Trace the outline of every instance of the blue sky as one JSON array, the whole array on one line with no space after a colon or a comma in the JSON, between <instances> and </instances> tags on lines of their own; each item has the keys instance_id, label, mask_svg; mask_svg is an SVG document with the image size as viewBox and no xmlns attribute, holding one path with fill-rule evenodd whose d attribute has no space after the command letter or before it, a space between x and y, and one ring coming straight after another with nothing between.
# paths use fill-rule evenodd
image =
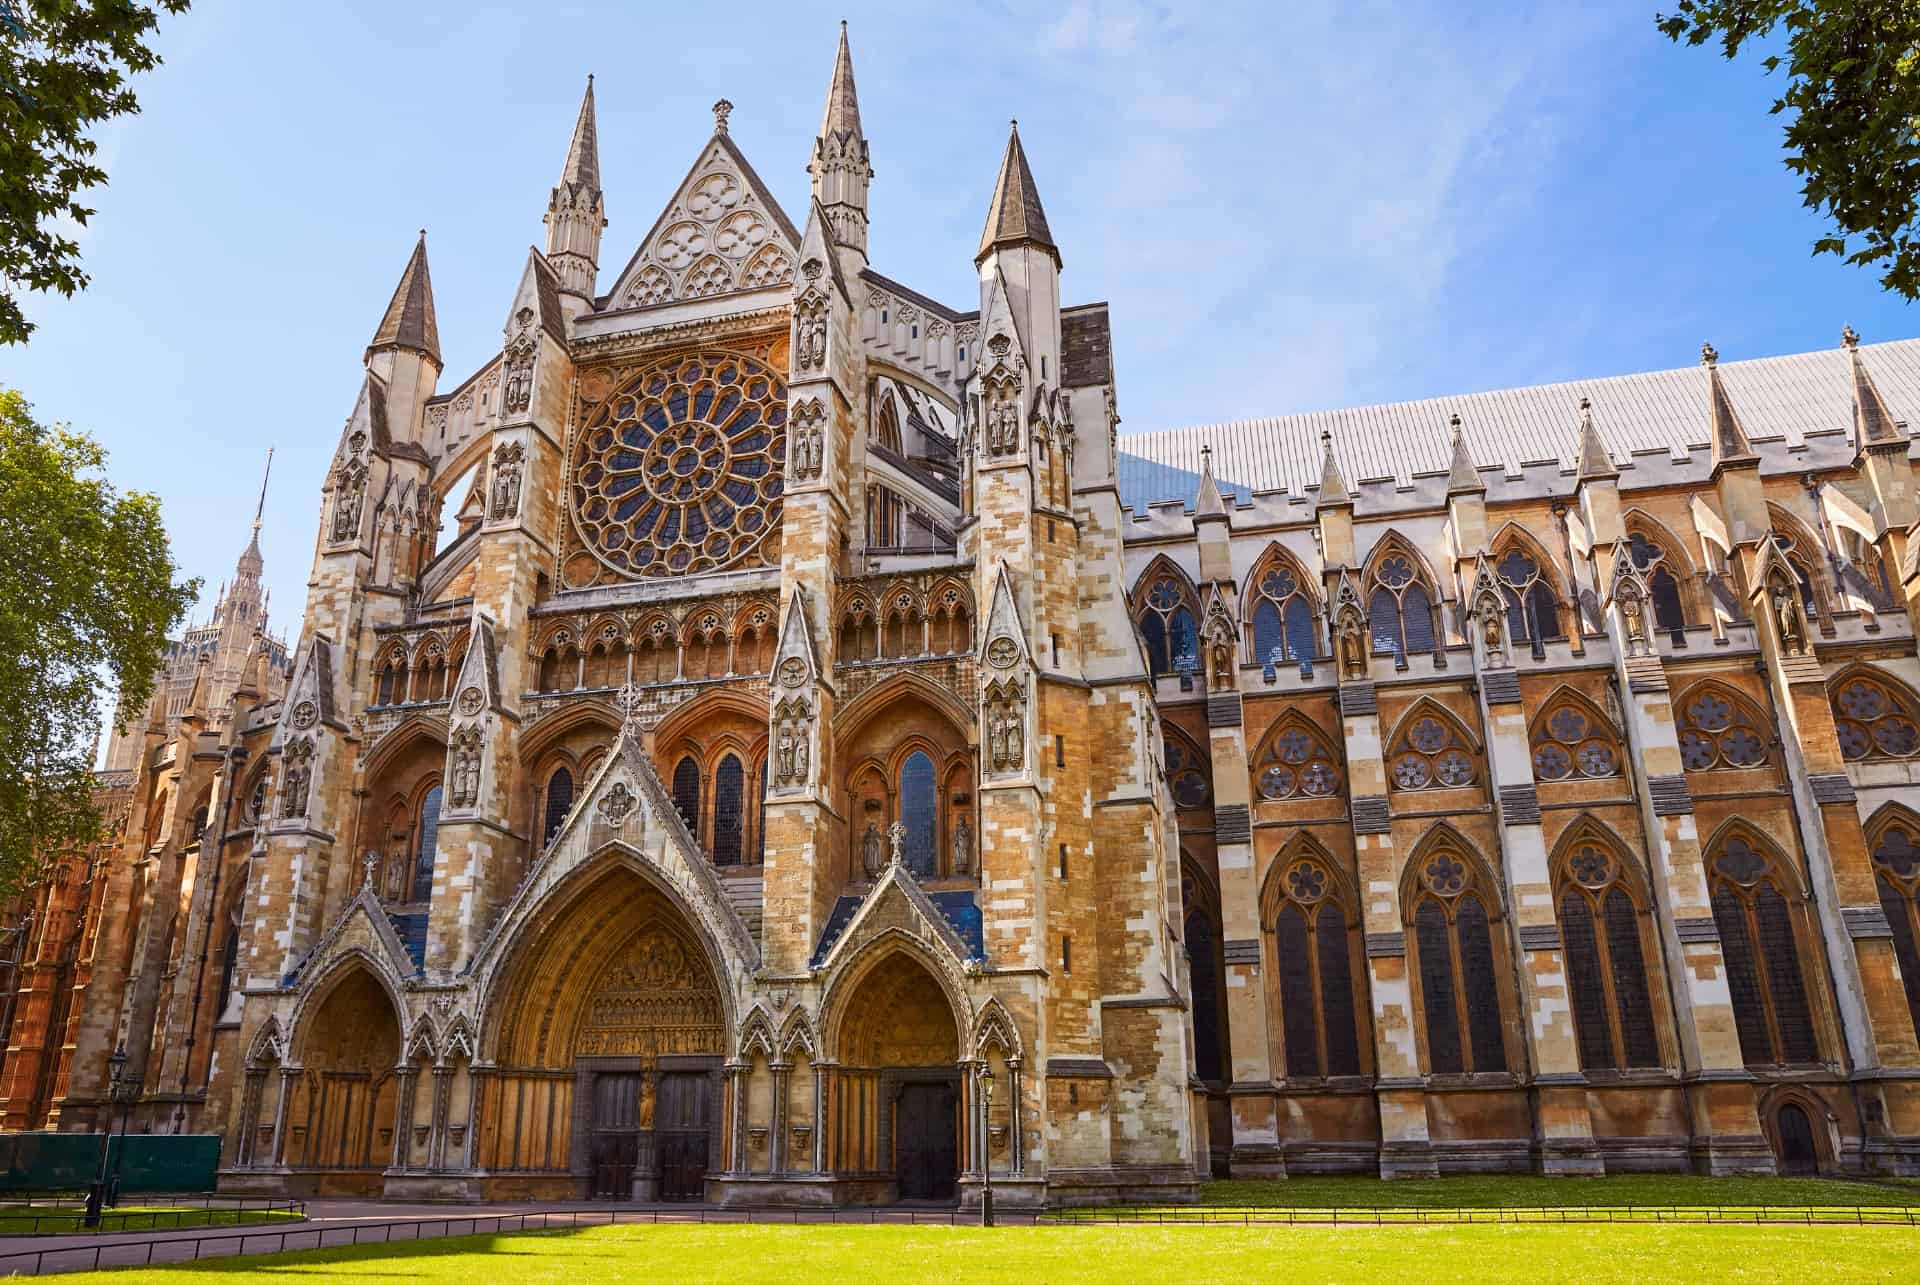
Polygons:
<instances>
[{"instance_id":1,"label":"blue sky","mask_svg":"<svg viewBox=\"0 0 1920 1285\"><path fill-rule=\"evenodd\" d=\"M643 236L711 128L711 102L731 99L733 136L797 220L840 16L849 19L864 122L873 150L871 253L876 268L963 308L976 302L971 264L1009 117L1017 117L1065 263L1065 299L1111 301L1123 432L1690 364L1709 337L1727 360L1832 345L1848 321L1870 341L1914 334L1914 317L1867 272L1808 254L1821 224L1801 208L1762 69L1661 39L1648 0L1570 5L1127 3L637 5L201 0L162 31L166 64L138 84L145 112L102 133L109 185L82 243L95 284L76 300L31 299L40 330L26 349L0 349L0 381L23 388L43 418L73 421L105 442L116 481L160 493L182 566L216 586L243 546L266 446L278 448L263 544L280 630L295 631L313 547L320 480L355 392L361 354L420 227L426 226L449 389L489 354L561 163L586 73L595 72L607 211L602 288Z\"/></svg>"}]
</instances>

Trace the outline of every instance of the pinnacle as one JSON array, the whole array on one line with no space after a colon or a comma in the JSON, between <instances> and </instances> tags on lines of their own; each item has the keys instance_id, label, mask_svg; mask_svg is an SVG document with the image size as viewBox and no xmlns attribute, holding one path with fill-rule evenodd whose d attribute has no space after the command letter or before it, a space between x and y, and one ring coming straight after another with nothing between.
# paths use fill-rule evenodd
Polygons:
<instances>
[{"instance_id":1,"label":"pinnacle","mask_svg":"<svg viewBox=\"0 0 1920 1285\"><path fill-rule=\"evenodd\" d=\"M1576 479L1580 482L1618 477L1619 471L1598 433L1593 420L1590 401L1583 396L1580 403L1581 420L1576 449Z\"/></svg>"},{"instance_id":2,"label":"pinnacle","mask_svg":"<svg viewBox=\"0 0 1920 1285\"><path fill-rule=\"evenodd\" d=\"M836 57L820 130L820 139L856 137L861 136L861 125L846 24L842 19Z\"/></svg>"},{"instance_id":3,"label":"pinnacle","mask_svg":"<svg viewBox=\"0 0 1920 1285\"><path fill-rule=\"evenodd\" d=\"M1033 176L1017 131L1017 122L1012 122L977 258L981 259L998 247L1032 244L1048 250L1058 259L1058 249L1052 238Z\"/></svg>"},{"instance_id":4,"label":"pinnacle","mask_svg":"<svg viewBox=\"0 0 1920 1285\"><path fill-rule=\"evenodd\" d=\"M426 234L424 228L368 350L388 347L409 348L428 354L437 365L441 362L437 328L425 243Z\"/></svg>"},{"instance_id":5,"label":"pinnacle","mask_svg":"<svg viewBox=\"0 0 1920 1285\"><path fill-rule=\"evenodd\" d=\"M1863 449L1870 445L1904 440L1905 435L1898 427L1875 383L1866 369L1859 351L1859 336L1849 325L1843 332L1843 345L1848 354L1854 409L1856 448Z\"/></svg>"},{"instance_id":6,"label":"pinnacle","mask_svg":"<svg viewBox=\"0 0 1920 1285\"><path fill-rule=\"evenodd\" d=\"M598 191L600 187L595 110L593 87L593 76L589 74L587 84L563 169L561 183L584 191Z\"/></svg>"},{"instance_id":7,"label":"pinnacle","mask_svg":"<svg viewBox=\"0 0 1920 1285\"><path fill-rule=\"evenodd\" d=\"M1710 345L1703 345L1703 362L1708 372L1711 422L1710 457L1715 466L1725 463L1753 461L1759 459L1726 391L1716 352Z\"/></svg>"},{"instance_id":8,"label":"pinnacle","mask_svg":"<svg viewBox=\"0 0 1920 1285\"><path fill-rule=\"evenodd\" d=\"M1461 418L1456 414L1451 417L1450 423L1452 430L1452 451L1447 488L1448 495L1475 493L1484 493L1486 489L1465 442Z\"/></svg>"}]
</instances>

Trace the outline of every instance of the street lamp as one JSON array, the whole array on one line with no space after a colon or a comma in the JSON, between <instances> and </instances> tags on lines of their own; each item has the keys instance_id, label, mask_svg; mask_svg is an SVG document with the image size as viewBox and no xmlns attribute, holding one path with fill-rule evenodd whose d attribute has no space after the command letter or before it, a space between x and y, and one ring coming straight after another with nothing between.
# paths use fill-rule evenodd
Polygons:
<instances>
[{"instance_id":1,"label":"street lamp","mask_svg":"<svg viewBox=\"0 0 1920 1285\"><path fill-rule=\"evenodd\" d=\"M119 1145L113 1149L113 1168L107 1190L105 1204L110 1207L117 1207L120 1168L123 1162L129 1109L132 1099L136 1096L139 1084L125 1078L125 1069L129 1059L122 1042L110 1057L110 1097L120 1108L119 1131Z\"/></svg>"},{"instance_id":2,"label":"street lamp","mask_svg":"<svg viewBox=\"0 0 1920 1285\"><path fill-rule=\"evenodd\" d=\"M994 1079L989 1065L983 1062L978 1078L978 1086L981 1097L983 1121L982 1138L983 1151L982 1160L983 1196L981 1226L986 1227L995 1226L993 1193L991 1185L991 1105L993 1094Z\"/></svg>"},{"instance_id":3,"label":"street lamp","mask_svg":"<svg viewBox=\"0 0 1920 1285\"><path fill-rule=\"evenodd\" d=\"M91 1230L100 1227L102 1206L105 1199L108 1176L108 1157L111 1150L111 1129L109 1123L109 1130L103 1131L99 1165L95 1181L90 1185L84 1213L83 1225ZM122 1042L109 1059L109 1078L108 1095L111 1102L120 1103L122 1095L121 1086L128 1058ZM124 1114L122 1131L124 1137Z\"/></svg>"}]
</instances>

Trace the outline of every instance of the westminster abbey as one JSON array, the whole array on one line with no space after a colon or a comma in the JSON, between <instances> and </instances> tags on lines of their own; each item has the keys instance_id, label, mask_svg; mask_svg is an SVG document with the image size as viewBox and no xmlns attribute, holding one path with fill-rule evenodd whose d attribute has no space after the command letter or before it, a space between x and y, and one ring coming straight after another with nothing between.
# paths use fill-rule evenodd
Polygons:
<instances>
[{"instance_id":1,"label":"westminster abbey","mask_svg":"<svg viewBox=\"0 0 1920 1285\"><path fill-rule=\"evenodd\" d=\"M112 837L91 850L50 854L45 882L11 911L0 1128L86 1130L107 1121L108 1055L126 1047L136 1130L222 1134L222 1186L237 1192L829 1205L915 1200L1049 1204L1191 1198L1208 1176L1630 1171L1920 1173L1920 507L1909 419L1920 412L1920 340L1867 344L1837 324L1834 349L1552 386L1122 437L1107 305L1061 300L1072 230L1051 228L1017 129L981 165L978 298L936 300L868 262L870 158L843 28L801 203L783 207L733 139L722 100L670 199L609 248L591 82L544 211L544 241L502 277L500 347L443 363L424 236L378 322L318 500L310 589L290 652L267 635L251 545L217 641L184 649L98 782Z\"/></svg>"}]
</instances>

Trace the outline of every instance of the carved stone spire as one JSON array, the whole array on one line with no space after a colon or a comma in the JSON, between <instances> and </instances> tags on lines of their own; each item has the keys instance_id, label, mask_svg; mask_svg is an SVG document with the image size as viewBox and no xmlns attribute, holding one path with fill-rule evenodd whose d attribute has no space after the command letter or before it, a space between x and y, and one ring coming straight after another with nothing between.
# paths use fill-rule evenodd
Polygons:
<instances>
[{"instance_id":1,"label":"carved stone spire","mask_svg":"<svg viewBox=\"0 0 1920 1285\"><path fill-rule=\"evenodd\" d=\"M1202 465L1201 476L1195 501L1195 519L1225 516L1224 501L1213 472L1211 463L1212 447L1208 445L1202 447Z\"/></svg>"},{"instance_id":2,"label":"carved stone spire","mask_svg":"<svg viewBox=\"0 0 1920 1285\"><path fill-rule=\"evenodd\" d=\"M836 244L858 253L864 264L866 249L868 183L872 176L869 148L862 131L846 26L843 20L820 131L808 169L812 179L813 194L826 213Z\"/></svg>"},{"instance_id":3,"label":"carved stone spire","mask_svg":"<svg viewBox=\"0 0 1920 1285\"><path fill-rule=\"evenodd\" d=\"M1843 345L1848 354L1853 402L1856 449L1862 451L1872 446L1905 442L1908 436L1893 417L1873 380L1866 370L1859 352L1859 336L1849 324L1843 331Z\"/></svg>"},{"instance_id":4,"label":"carved stone spire","mask_svg":"<svg viewBox=\"0 0 1920 1285\"><path fill-rule=\"evenodd\" d=\"M579 191L597 193L601 190L598 153L593 77L590 73L571 139L560 182Z\"/></svg>"},{"instance_id":5,"label":"carved stone spire","mask_svg":"<svg viewBox=\"0 0 1920 1285\"><path fill-rule=\"evenodd\" d=\"M1323 508L1342 505L1350 507L1353 502L1343 477L1334 452L1330 431L1322 430L1323 464L1316 506Z\"/></svg>"},{"instance_id":6,"label":"carved stone spire","mask_svg":"<svg viewBox=\"0 0 1920 1285\"><path fill-rule=\"evenodd\" d=\"M976 261L982 260L996 248L1026 245L1038 246L1049 252L1058 265L1060 255L1051 235L1035 182L1014 121L1011 127Z\"/></svg>"},{"instance_id":7,"label":"carved stone spire","mask_svg":"<svg viewBox=\"0 0 1920 1285\"><path fill-rule=\"evenodd\" d=\"M1718 353L1709 342L1702 345L1702 363L1706 368L1709 380L1711 427L1710 444L1712 464L1717 469L1724 465L1757 462L1758 457L1727 395L1718 365Z\"/></svg>"},{"instance_id":8,"label":"carved stone spire","mask_svg":"<svg viewBox=\"0 0 1920 1285\"><path fill-rule=\"evenodd\" d=\"M422 229L417 243L368 349L369 355L384 349L408 349L425 354L437 367L441 365L436 319L425 244L426 232Z\"/></svg>"},{"instance_id":9,"label":"carved stone spire","mask_svg":"<svg viewBox=\"0 0 1920 1285\"><path fill-rule=\"evenodd\" d=\"M1619 471L1595 428L1590 401L1583 396L1580 402L1580 425L1576 450L1576 479L1578 483L1617 478Z\"/></svg>"},{"instance_id":10,"label":"carved stone spire","mask_svg":"<svg viewBox=\"0 0 1920 1285\"><path fill-rule=\"evenodd\" d=\"M544 218L547 229L546 255L555 272L571 313L576 314L591 305L595 287L601 235L606 223L598 157L593 78L590 74L559 182L550 195L549 208Z\"/></svg>"},{"instance_id":11,"label":"carved stone spire","mask_svg":"<svg viewBox=\"0 0 1920 1285\"><path fill-rule=\"evenodd\" d=\"M1466 446L1461 417L1457 413L1451 417L1450 423L1452 430L1452 450L1447 487L1449 497L1460 494L1485 494L1486 487Z\"/></svg>"}]
</instances>

